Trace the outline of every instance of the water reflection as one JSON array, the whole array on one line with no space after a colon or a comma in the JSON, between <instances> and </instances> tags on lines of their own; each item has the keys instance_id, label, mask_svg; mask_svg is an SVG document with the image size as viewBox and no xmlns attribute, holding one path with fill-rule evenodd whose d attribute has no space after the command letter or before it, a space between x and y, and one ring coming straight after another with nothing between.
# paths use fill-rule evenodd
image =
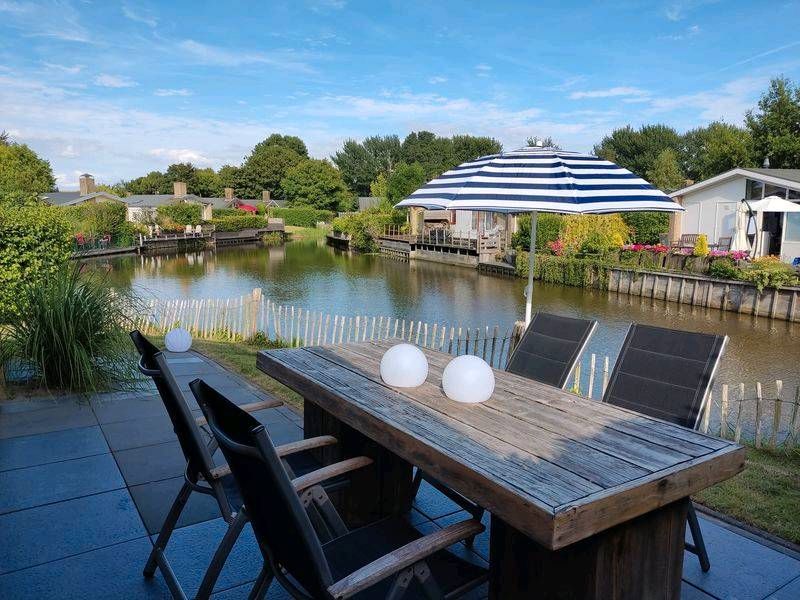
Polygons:
<instances>
[{"instance_id":1,"label":"water reflection","mask_svg":"<svg viewBox=\"0 0 800 600\"><path fill-rule=\"evenodd\" d=\"M510 327L524 312L521 280L483 275L473 269L422 262L405 263L378 256L351 255L332 249L317 241L301 240L277 247L234 247L187 253L153 256L124 256L93 261L88 264L109 269L114 285L133 289L144 297L229 297L248 293L260 286L265 296L277 302L329 313L381 315L457 325ZM800 381L797 365L800 355L800 325L621 294L537 283L535 289L535 307L562 314L596 318L600 323L587 351L615 358L631 321L703 332L726 332L731 338L717 382L737 383L772 382L781 378L791 391Z\"/></svg>"}]
</instances>

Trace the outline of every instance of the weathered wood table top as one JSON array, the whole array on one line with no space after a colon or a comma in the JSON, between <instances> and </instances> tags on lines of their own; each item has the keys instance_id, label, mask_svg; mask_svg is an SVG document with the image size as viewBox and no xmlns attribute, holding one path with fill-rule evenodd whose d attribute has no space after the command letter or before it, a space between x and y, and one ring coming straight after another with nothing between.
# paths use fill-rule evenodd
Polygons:
<instances>
[{"instance_id":1,"label":"weathered wood table top","mask_svg":"<svg viewBox=\"0 0 800 600\"><path fill-rule=\"evenodd\" d=\"M583 399L571 393L496 369L496 389L491 399L483 404L464 405L447 399L441 388L441 373L452 356L423 348L429 362L429 378L420 388L391 388L383 383L379 374L380 358L395 342L385 341L297 349L260 351L257 362L259 368L337 418L484 507L545 547L554 551L734 476L744 468L745 450L736 444L604 403Z\"/></svg>"}]
</instances>

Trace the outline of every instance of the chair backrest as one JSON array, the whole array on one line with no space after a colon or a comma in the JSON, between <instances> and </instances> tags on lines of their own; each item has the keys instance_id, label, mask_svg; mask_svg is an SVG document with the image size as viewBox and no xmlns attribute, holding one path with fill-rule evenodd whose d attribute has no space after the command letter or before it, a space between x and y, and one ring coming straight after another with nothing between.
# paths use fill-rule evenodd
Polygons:
<instances>
[{"instance_id":1,"label":"chair backrest","mask_svg":"<svg viewBox=\"0 0 800 600\"><path fill-rule=\"evenodd\" d=\"M697 242L700 234L682 234L680 240L681 246L694 246Z\"/></svg>"},{"instance_id":2,"label":"chair backrest","mask_svg":"<svg viewBox=\"0 0 800 600\"><path fill-rule=\"evenodd\" d=\"M727 336L681 331L632 323L627 335L604 394L603 401L690 428L696 428L698 424L721 357L728 340Z\"/></svg>"},{"instance_id":3,"label":"chair backrest","mask_svg":"<svg viewBox=\"0 0 800 600\"><path fill-rule=\"evenodd\" d=\"M139 371L153 379L169 417L185 458L189 466L187 472L195 481L197 474L202 474L207 481L211 480L210 470L214 468L213 458L209 452L203 437L173 375L169 369L166 358L155 345L137 330L130 333L131 338L140 355Z\"/></svg>"},{"instance_id":4,"label":"chair backrest","mask_svg":"<svg viewBox=\"0 0 800 600\"><path fill-rule=\"evenodd\" d=\"M561 316L537 311L509 360L506 371L561 388L565 385L576 365L597 325L598 321Z\"/></svg>"},{"instance_id":5,"label":"chair backrest","mask_svg":"<svg viewBox=\"0 0 800 600\"><path fill-rule=\"evenodd\" d=\"M727 236L725 237L719 237L717 245L717 249L723 251L728 251L731 249L732 241L732 237Z\"/></svg>"},{"instance_id":6,"label":"chair backrest","mask_svg":"<svg viewBox=\"0 0 800 600\"><path fill-rule=\"evenodd\" d=\"M199 378L190 383L190 387L203 411L224 455L238 486L259 545L281 583L287 584L280 568L284 569L314 598L330 598L327 588L333 583L329 565L313 527L263 425Z\"/></svg>"}]
</instances>

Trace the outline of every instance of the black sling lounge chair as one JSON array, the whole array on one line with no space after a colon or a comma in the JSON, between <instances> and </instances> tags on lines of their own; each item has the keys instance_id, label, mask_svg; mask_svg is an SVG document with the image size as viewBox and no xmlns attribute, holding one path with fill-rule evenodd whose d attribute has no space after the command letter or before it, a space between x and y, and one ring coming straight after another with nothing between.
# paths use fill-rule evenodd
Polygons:
<instances>
[{"instance_id":1,"label":"black sling lounge chair","mask_svg":"<svg viewBox=\"0 0 800 600\"><path fill-rule=\"evenodd\" d=\"M629 330L603 396L603 401L692 429L698 428L721 357L728 340L726 336L681 331L637 324L632 324ZM694 544L686 543L686 549L697 555L703 572L710 570L710 563L695 509L690 502L688 522Z\"/></svg>"},{"instance_id":2,"label":"black sling lounge chair","mask_svg":"<svg viewBox=\"0 0 800 600\"><path fill-rule=\"evenodd\" d=\"M163 355L141 332L133 331L130 335L140 355L139 370L144 374L153 378L167 412L187 464L184 474L184 483L165 518L156 541L143 571L144 577L153 577L156 568L160 568L171 592L176 599L186 597L165 555L165 550L177 522L192 493L197 492L212 496L217 502L221 516L230 525L207 571L196 598L208 597L231 549L247 521L246 514L241 509L241 500L227 465L215 465L213 455L217 448L216 441L199 428L206 423L204 418L195 418L188 407ZM336 439L327 435L280 446L277 451L291 461L298 452L336 443ZM244 405L243 409L253 411L280 406L282 402L270 400ZM308 458L304 457L294 462L301 464L307 471Z\"/></svg>"},{"instance_id":3,"label":"black sling lounge chair","mask_svg":"<svg viewBox=\"0 0 800 600\"><path fill-rule=\"evenodd\" d=\"M303 506L301 496L312 486L330 477L363 468L375 468L368 457L354 457L293 480L286 472L264 426L201 380L195 380L189 385L204 413L241 491L264 561L264 566L250 594L251 599L262 597L275 577L293 598L305 600L329 600L351 598L362 600L382 598L397 600L401 598L455 598L483 583L487 577L486 570L452 554L445 548L483 531L483 525L473 520L466 520L424 536L401 518L390 517L347 533L326 543L321 543Z\"/></svg>"},{"instance_id":4,"label":"black sling lounge chair","mask_svg":"<svg viewBox=\"0 0 800 600\"><path fill-rule=\"evenodd\" d=\"M506 369L508 372L563 389L581 357L589 340L597 325L597 321L567 317L541 312L537 312L533 317L523 336L509 359ZM424 473L417 467L413 483L415 496L424 478L437 489L470 513L475 518L480 519L483 513L481 508Z\"/></svg>"}]
</instances>

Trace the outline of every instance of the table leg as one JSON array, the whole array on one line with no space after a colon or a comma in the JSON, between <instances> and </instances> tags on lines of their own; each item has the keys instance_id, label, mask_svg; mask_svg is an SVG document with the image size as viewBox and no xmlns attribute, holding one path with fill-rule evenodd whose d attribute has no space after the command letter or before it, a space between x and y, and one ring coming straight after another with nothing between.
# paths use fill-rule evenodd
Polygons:
<instances>
[{"instance_id":1,"label":"table leg","mask_svg":"<svg viewBox=\"0 0 800 600\"><path fill-rule=\"evenodd\" d=\"M337 438L338 444L315 451L317 460L324 464L355 456L366 456L374 460L374 464L349 474L349 485L333 496L332 500L349 527L358 527L375 521L383 517L403 514L409 511L413 500L412 485L412 465L325 411L309 400L304 400L304 434L306 438L322 435L331 435Z\"/></svg>"},{"instance_id":2,"label":"table leg","mask_svg":"<svg viewBox=\"0 0 800 600\"><path fill-rule=\"evenodd\" d=\"M678 600L680 596L688 499L683 499L556 551L547 550L497 517L492 516L490 544L490 576L489 599L501 600L545 598L550 599L651 599Z\"/></svg>"}]
</instances>

